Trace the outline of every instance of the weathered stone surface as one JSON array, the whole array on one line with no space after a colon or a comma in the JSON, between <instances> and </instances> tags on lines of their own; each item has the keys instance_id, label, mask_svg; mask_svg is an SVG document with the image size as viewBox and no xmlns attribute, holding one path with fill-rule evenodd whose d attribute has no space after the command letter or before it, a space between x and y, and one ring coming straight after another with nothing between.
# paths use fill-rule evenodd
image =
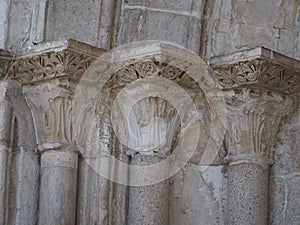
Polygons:
<instances>
[{"instance_id":1,"label":"weathered stone surface","mask_svg":"<svg viewBox=\"0 0 300 225\"><path fill-rule=\"evenodd\" d=\"M253 49L240 51L233 54L213 57L210 60L210 65L218 72L216 77L225 90L226 89L244 85L253 85L275 91L290 95L294 93L297 93L300 87L300 65L299 61L286 56L274 51L262 47L258 47Z\"/></svg>"},{"instance_id":2,"label":"weathered stone surface","mask_svg":"<svg viewBox=\"0 0 300 225\"><path fill-rule=\"evenodd\" d=\"M209 167L202 172L199 171L200 167L197 165L189 164L181 171L173 177L171 181L172 183L170 191L170 224L179 225L204 225L208 224L213 225L220 225L225 224L225 219L226 215L223 209L227 207L224 200L226 197L226 179L222 173L223 166Z\"/></svg>"},{"instance_id":3,"label":"weathered stone surface","mask_svg":"<svg viewBox=\"0 0 300 225\"><path fill-rule=\"evenodd\" d=\"M0 24L0 49L4 49L6 48L7 36L8 28L8 24L9 16L8 18L10 5L9 3L11 2L4 0L2 0L1 3L0 13L1 17Z\"/></svg>"},{"instance_id":4,"label":"weathered stone surface","mask_svg":"<svg viewBox=\"0 0 300 225\"><path fill-rule=\"evenodd\" d=\"M299 220L299 210L298 210L300 203L299 196L296 195L299 193L299 181L300 167L299 162L300 158L299 149L300 126L299 113L299 93L294 96L294 105L293 110L285 121L279 132L275 150L275 163L271 169L271 174L270 201L269 224L297 224Z\"/></svg>"},{"instance_id":5,"label":"weathered stone surface","mask_svg":"<svg viewBox=\"0 0 300 225\"><path fill-rule=\"evenodd\" d=\"M48 4L47 24L46 31L46 40L49 41L59 40L68 38L72 38L89 43L95 46L97 46L99 40L98 37L101 5L101 1L95 1L91 0L85 1L64 1L50 1Z\"/></svg>"},{"instance_id":6,"label":"weathered stone surface","mask_svg":"<svg viewBox=\"0 0 300 225\"><path fill-rule=\"evenodd\" d=\"M154 39L160 41L170 41L208 58L262 45L300 60L300 2L291 0L281 1L240 0L154 1L128 0L118 1L112 0L64 1L2 0L0 12L0 47L13 50L19 56L11 62L15 65L10 68L9 62L12 55L5 52L0 53L0 77L16 80L24 85L24 92L33 102L35 129L23 96L12 92L3 94L21 96L6 100L12 111L7 118L16 116L18 125L16 129L18 134L16 147L10 147L12 137L9 127L12 120L1 118L0 168L0 224L36 224L37 212L39 162L38 156L33 150L37 141L41 150L74 147L73 133L82 131L76 126L70 126L71 118L62 116L72 107L72 99L65 97L72 92L77 80L93 61L94 54L84 47L74 48L69 45L49 45L39 50L24 51L24 48L32 48L37 43L65 38L74 38L106 49L126 43ZM214 121L214 110L205 99L207 92L192 96L198 99L201 117L204 121L201 125L202 139L190 163L206 165L212 162L216 165L220 165L225 154L238 154L236 158L227 158L231 162L245 159L245 164L229 165L229 205L242 205L229 212L229 224L248 224L256 213L257 223L266 224L266 198L256 194L265 192L266 173L259 167L266 162L264 157L256 157L258 152L270 159L275 151L274 165L271 170L269 224L292 225L299 223L299 132L299 106L297 102L299 89L299 61L286 60L274 51L263 50L257 58L245 58L244 52L232 55L226 63L213 68L222 73L217 77L223 89L235 89L232 103L243 100L245 112L239 109L235 118L231 119L228 130L231 134L231 145L226 142L223 146L224 152L213 160L201 161L207 140L214 139L208 129ZM227 179L222 176L222 166L210 167L201 174L198 170L198 166L189 164L186 168L174 177L174 183L171 187L170 205L166 205L165 196L149 206L163 205L161 212L149 213L153 215L165 212L169 206L170 224L227 224L224 206L227 201L224 195ZM77 224L111 224L116 225L128 223L128 187L114 184L101 177L81 160L79 170ZM106 94L97 106L100 121L93 138L102 140L94 145L96 151L100 149L125 160L126 149L117 145L104 115L110 104L105 98L112 99ZM56 168L59 162L58 158L43 178L48 173L50 182L49 187L54 196L63 196L66 187L63 178L72 178L68 185L76 184L76 176L68 175L67 169ZM284 101L265 101L268 96L275 99L278 93L292 95L295 110L280 129L275 150L272 149L280 121L269 119L273 116L280 120L282 116L274 112L282 106ZM138 147L150 142L151 128L146 118L152 108L140 103L135 106L144 108L137 114L143 122L134 128L145 137ZM134 80L131 75L138 71L134 69L134 73L129 73L115 83L124 87ZM142 194L151 195L154 189L145 189L135 197L144 202L151 200ZM258 100L253 104L245 101L246 96ZM188 148L193 137L193 131L185 143ZM206 82L204 75L197 80L200 85ZM143 79L144 73L138 73L136 79ZM263 98L259 90L268 90ZM87 122L85 117L79 118L81 124ZM53 186L59 177L60 187ZM7 115L4 104L0 111ZM129 196L132 205L136 204L135 200ZM158 200L160 191L153 194ZM70 162L64 161L63 166L69 166ZM84 105L77 108L79 114ZM264 126L263 131L255 125ZM65 79L75 79L68 83ZM259 88L254 91L249 86ZM140 86L138 94L144 90ZM51 161L43 162L51 166ZM241 98L237 97L240 93L244 93ZM116 59L122 58L116 53Z\"/></svg>"},{"instance_id":7,"label":"weathered stone surface","mask_svg":"<svg viewBox=\"0 0 300 225\"><path fill-rule=\"evenodd\" d=\"M35 6L35 2L31 0L23 0L21 1L11 1L8 16L8 21L7 40L7 44L5 47L9 49L18 49L25 48L30 45L31 45L30 40L31 25L32 25L33 10Z\"/></svg>"},{"instance_id":8,"label":"weathered stone surface","mask_svg":"<svg viewBox=\"0 0 300 225\"><path fill-rule=\"evenodd\" d=\"M128 217L128 224L137 225L144 223L145 224L153 225L157 224L166 225L170 224L169 221L169 186L169 180L166 180L152 185L133 187L135 186L129 187ZM135 165L142 165L155 163L161 159L151 156L141 156L137 155L132 157L131 163ZM133 179L137 179L134 176ZM131 176L129 175L129 176L131 180Z\"/></svg>"},{"instance_id":9,"label":"weathered stone surface","mask_svg":"<svg viewBox=\"0 0 300 225\"><path fill-rule=\"evenodd\" d=\"M183 46L192 51L197 52L199 51L200 32L200 21L198 16L186 15L179 14L166 11L159 11L146 10L138 8L137 9L125 8L122 14L121 21L122 21L119 33L118 34L118 41L119 45L129 43L136 41L149 40L158 40L171 42Z\"/></svg>"},{"instance_id":10,"label":"weathered stone surface","mask_svg":"<svg viewBox=\"0 0 300 225\"><path fill-rule=\"evenodd\" d=\"M194 1L190 0L184 1L179 1L175 0L167 1L160 0L156 1L152 1L132 0L127 0L123 2L126 8L126 6L131 6L131 8L138 7L136 8L141 7L148 8L151 10L155 10L160 11L158 10L164 11L162 10L169 11L175 13L184 13L188 14L189 13L193 13L197 14L202 9L204 1L200 0L201 1Z\"/></svg>"},{"instance_id":11,"label":"weathered stone surface","mask_svg":"<svg viewBox=\"0 0 300 225\"><path fill-rule=\"evenodd\" d=\"M0 79L2 79L6 76L9 71L8 71L10 67L10 64L12 60L13 56L10 52L2 50L0 50Z\"/></svg>"},{"instance_id":12,"label":"weathered stone surface","mask_svg":"<svg viewBox=\"0 0 300 225\"><path fill-rule=\"evenodd\" d=\"M220 55L247 48L252 48L261 45L276 50L293 57L299 57L299 49L297 45L299 38L299 28L300 24L299 19L299 9L300 5L298 1L279 1L275 0L269 1L263 1L255 0L251 1L237 0L225 1L219 0L215 2L212 18L209 19L209 24L207 32L211 33L210 38L211 42L208 43L208 47L207 56Z\"/></svg>"},{"instance_id":13,"label":"weathered stone surface","mask_svg":"<svg viewBox=\"0 0 300 225\"><path fill-rule=\"evenodd\" d=\"M76 203L77 183L77 172L78 154L75 152L59 152L44 152L41 157L41 179L40 198L39 211L40 209L39 218L39 224L41 225L48 224L46 225L59 224L74 224L75 222Z\"/></svg>"},{"instance_id":14,"label":"weathered stone surface","mask_svg":"<svg viewBox=\"0 0 300 225\"><path fill-rule=\"evenodd\" d=\"M0 211L0 224L27 224L36 224L38 216L37 210L38 202L38 196L37 194L39 186L39 165L38 156L35 152L35 132L33 126L31 114L22 94L21 85L13 81L2 81L0 85L1 113L1 130L0 128L1 147L0 156L1 162L0 185L0 196L1 200Z\"/></svg>"}]
</instances>

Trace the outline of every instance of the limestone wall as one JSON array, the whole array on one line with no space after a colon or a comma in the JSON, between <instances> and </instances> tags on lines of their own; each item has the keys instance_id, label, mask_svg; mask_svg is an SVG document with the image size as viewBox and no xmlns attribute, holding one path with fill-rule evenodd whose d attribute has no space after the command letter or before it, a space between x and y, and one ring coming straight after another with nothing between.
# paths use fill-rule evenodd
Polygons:
<instances>
[{"instance_id":1,"label":"limestone wall","mask_svg":"<svg viewBox=\"0 0 300 225\"><path fill-rule=\"evenodd\" d=\"M28 47L35 43L60 39L72 38L99 47L107 49L122 44L131 42L151 39L169 41L185 47L208 58L216 55L220 55L247 48L252 48L261 45L271 49L276 50L293 57L300 58L300 40L299 36L300 28L300 2L293 0L271 0L267 1L253 0L188 0L184 1L174 0L170 1L126 0L107 1L103 0L95 1L91 0L85 1L65 1L59 0L55 1L11 0L1 0L1 16L0 27L1 31L0 48L16 50Z\"/></svg>"}]
</instances>

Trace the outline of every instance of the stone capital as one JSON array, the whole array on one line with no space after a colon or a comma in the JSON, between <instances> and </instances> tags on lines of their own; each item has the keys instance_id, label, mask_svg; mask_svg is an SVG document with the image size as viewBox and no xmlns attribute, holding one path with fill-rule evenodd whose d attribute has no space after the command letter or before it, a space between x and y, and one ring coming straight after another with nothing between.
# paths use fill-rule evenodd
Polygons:
<instances>
[{"instance_id":1,"label":"stone capital","mask_svg":"<svg viewBox=\"0 0 300 225\"><path fill-rule=\"evenodd\" d=\"M245 160L268 164L272 163L273 155L273 146L275 143L275 138L283 117L288 113L292 103L292 100L286 95L255 87L242 87L224 91L224 95L226 104L226 113L228 122L227 127L227 142L228 154L226 160L230 162L241 161Z\"/></svg>"},{"instance_id":2,"label":"stone capital","mask_svg":"<svg viewBox=\"0 0 300 225\"><path fill-rule=\"evenodd\" d=\"M74 93L77 85L81 77L97 57L104 53L104 51L69 39L68 41L47 43L25 52L11 60L6 79L17 80L23 85L23 91L27 102L31 110L33 116L38 144L40 150L51 150L66 149L65 145L73 146L73 134L72 117ZM66 148L70 150L75 148Z\"/></svg>"},{"instance_id":3,"label":"stone capital","mask_svg":"<svg viewBox=\"0 0 300 225\"><path fill-rule=\"evenodd\" d=\"M262 47L237 52L230 55L218 56L214 57L210 60L210 64L216 72L216 78L222 87L226 106L228 124L227 127L227 136L226 140L228 151L227 161L233 163L246 160L266 165L272 163L273 155L273 147L276 135L283 117L288 113L292 103L292 99L288 96L300 91L300 62L276 52Z\"/></svg>"}]
</instances>

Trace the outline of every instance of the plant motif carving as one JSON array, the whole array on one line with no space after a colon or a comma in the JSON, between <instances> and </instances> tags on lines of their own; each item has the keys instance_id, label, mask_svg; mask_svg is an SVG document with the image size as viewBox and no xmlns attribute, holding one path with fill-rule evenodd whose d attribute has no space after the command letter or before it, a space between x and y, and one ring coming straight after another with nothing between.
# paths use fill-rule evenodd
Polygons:
<instances>
[{"instance_id":1,"label":"plant motif carving","mask_svg":"<svg viewBox=\"0 0 300 225\"><path fill-rule=\"evenodd\" d=\"M53 148L60 147L56 144L73 144L72 125L72 115L73 105L72 101L73 97L72 89L70 88L69 81L60 81L59 83L53 82L45 83L41 83L37 86L33 87L25 87L25 93L27 102L32 112L36 129L39 147L42 149L45 148ZM54 144L50 147L49 143Z\"/></svg>"},{"instance_id":2,"label":"plant motif carving","mask_svg":"<svg viewBox=\"0 0 300 225\"><path fill-rule=\"evenodd\" d=\"M150 76L157 76L165 78L172 80L176 82L182 86L189 89L199 89L199 87L195 81L186 73L180 69L172 65L165 63L161 63L153 61L150 62L134 63L117 71L108 83L113 85L114 88L121 88L125 86L129 83L138 79L144 78Z\"/></svg>"},{"instance_id":3,"label":"plant motif carving","mask_svg":"<svg viewBox=\"0 0 300 225\"><path fill-rule=\"evenodd\" d=\"M276 135L283 116L287 113L291 103L290 98L280 94L259 88L238 88L230 91L225 91L225 96L227 107L228 126L227 141L229 152L229 157L235 156L241 154L246 154L264 156L270 159L274 158L272 150Z\"/></svg>"},{"instance_id":4,"label":"plant motif carving","mask_svg":"<svg viewBox=\"0 0 300 225\"><path fill-rule=\"evenodd\" d=\"M8 76L9 78L18 80L22 83L27 83L50 79L66 76L70 76L74 79L79 79L80 77L87 69L95 59L94 57L70 50L69 49L58 52L48 52L36 55L29 56L23 57L18 58L12 61L11 66L8 72Z\"/></svg>"},{"instance_id":5,"label":"plant motif carving","mask_svg":"<svg viewBox=\"0 0 300 225\"><path fill-rule=\"evenodd\" d=\"M218 73L216 73L217 78L219 82L224 88L228 88L235 87L240 85L255 84L259 86L266 87L272 90L281 91L287 94L291 94L296 92L300 90L300 71L295 71L270 62L262 59L256 60L239 62L235 64L223 65L214 67Z\"/></svg>"}]
</instances>

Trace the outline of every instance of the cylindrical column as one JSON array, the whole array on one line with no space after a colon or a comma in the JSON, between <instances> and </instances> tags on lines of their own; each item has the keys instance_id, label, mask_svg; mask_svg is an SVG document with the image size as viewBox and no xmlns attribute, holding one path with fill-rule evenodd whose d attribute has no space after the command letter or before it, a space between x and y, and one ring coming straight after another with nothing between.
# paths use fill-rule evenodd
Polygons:
<instances>
[{"instance_id":1,"label":"cylindrical column","mask_svg":"<svg viewBox=\"0 0 300 225\"><path fill-rule=\"evenodd\" d=\"M267 163L242 160L244 161L232 161L229 163L228 174L228 224L233 225L253 225L251 224L260 225L267 225L268 205L268 182L269 166Z\"/></svg>"},{"instance_id":2,"label":"cylindrical column","mask_svg":"<svg viewBox=\"0 0 300 225\"><path fill-rule=\"evenodd\" d=\"M75 225L76 203L77 181L77 175L78 153L74 151L44 151L41 156L41 181L40 192L39 225Z\"/></svg>"},{"instance_id":3,"label":"cylindrical column","mask_svg":"<svg viewBox=\"0 0 300 225\"><path fill-rule=\"evenodd\" d=\"M8 102L4 100L3 100L0 105L0 225L4 225L5 224L6 210L6 206L7 200L6 202L7 171L7 163L8 159L10 135L11 119L11 108Z\"/></svg>"},{"instance_id":4,"label":"cylindrical column","mask_svg":"<svg viewBox=\"0 0 300 225\"><path fill-rule=\"evenodd\" d=\"M141 186L135 187L133 186L129 188L129 203L128 224L133 225L142 225L140 224L149 225L168 225L169 217L169 180L166 180L159 183L151 185L145 186ZM131 164L143 166L153 164L163 159L157 156L145 155L137 154L132 156ZM129 179L137 179L132 177Z\"/></svg>"}]
</instances>

